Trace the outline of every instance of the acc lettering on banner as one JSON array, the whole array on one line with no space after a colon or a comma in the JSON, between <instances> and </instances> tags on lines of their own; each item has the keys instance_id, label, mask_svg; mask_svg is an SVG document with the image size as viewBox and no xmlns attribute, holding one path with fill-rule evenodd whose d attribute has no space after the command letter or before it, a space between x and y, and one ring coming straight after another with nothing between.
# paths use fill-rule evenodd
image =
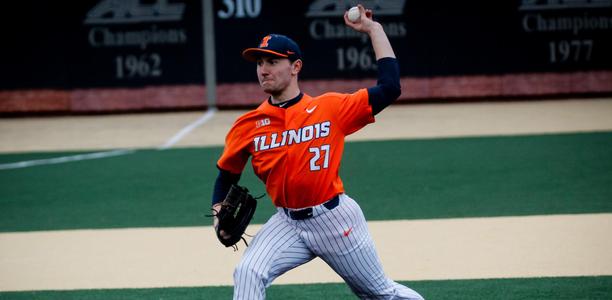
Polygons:
<instances>
[{"instance_id":1,"label":"acc lettering on banner","mask_svg":"<svg viewBox=\"0 0 612 300\"><path fill-rule=\"evenodd\" d=\"M255 137L253 141L255 152L268 150L289 145L297 144L310 141L312 140L329 136L331 123L330 121L323 122L310 125L297 129L292 129L286 130L280 133L274 133L258 136Z\"/></svg>"}]
</instances>

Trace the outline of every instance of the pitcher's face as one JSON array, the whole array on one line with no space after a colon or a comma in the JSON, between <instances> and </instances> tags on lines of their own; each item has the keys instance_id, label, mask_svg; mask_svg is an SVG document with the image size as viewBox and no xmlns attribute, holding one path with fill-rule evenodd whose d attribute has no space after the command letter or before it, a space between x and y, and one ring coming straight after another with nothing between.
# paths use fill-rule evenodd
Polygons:
<instances>
[{"instance_id":1,"label":"pitcher's face","mask_svg":"<svg viewBox=\"0 0 612 300\"><path fill-rule=\"evenodd\" d=\"M294 63L291 63L289 59L273 57L267 57L263 56L257 60L257 74L260 85L266 93L273 95L281 94L290 84L294 73L297 76L295 68Z\"/></svg>"}]
</instances>

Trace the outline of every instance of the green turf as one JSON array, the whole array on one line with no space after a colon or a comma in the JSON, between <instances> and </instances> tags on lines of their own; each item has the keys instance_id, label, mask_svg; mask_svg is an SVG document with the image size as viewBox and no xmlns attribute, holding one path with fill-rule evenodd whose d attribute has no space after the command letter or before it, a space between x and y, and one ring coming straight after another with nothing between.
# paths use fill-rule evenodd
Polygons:
<instances>
[{"instance_id":1,"label":"green turf","mask_svg":"<svg viewBox=\"0 0 612 300\"><path fill-rule=\"evenodd\" d=\"M612 132L598 133L505 137L494 137L347 143L341 173L347 192L361 204L368 219L373 220L581 213L612 212ZM93 228L185 226L211 224L204 216L209 206L212 186L217 173L215 166L221 147L165 150L142 150L129 155L61 164L0 171L0 231L15 231ZM0 154L0 161L5 162L36 158L63 156L71 153ZM258 195L265 191L248 166L241 182ZM275 211L267 198L263 198L253 221L261 224Z\"/></svg>"},{"instance_id":2,"label":"green turf","mask_svg":"<svg viewBox=\"0 0 612 300\"><path fill-rule=\"evenodd\" d=\"M612 276L601 277L572 277L466 280L423 281L409 282L402 282L420 293L427 299L463 300L502 299L508 300L531 299L545 300L580 299L612 299ZM23 299L42 300L68 300L72 299L93 300L134 299L175 299L179 300L198 299L231 299L232 287L195 287L191 288L128 289L101 290L51 291L27 292L0 292L0 300L19 300ZM357 299L345 284L313 284L311 285L272 285L267 291L267 299L273 300L278 299L332 299L336 300L349 299Z\"/></svg>"},{"instance_id":3,"label":"green turf","mask_svg":"<svg viewBox=\"0 0 612 300\"><path fill-rule=\"evenodd\" d=\"M359 202L370 220L401 219L551 214L612 212L612 132L583 134L447 139L411 141L389 141L373 143L351 143L346 146L346 162L343 167L342 177L348 190Z\"/></svg>"},{"instance_id":4,"label":"green turf","mask_svg":"<svg viewBox=\"0 0 612 300\"><path fill-rule=\"evenodd\" d=\"M0 228L4 231L50 229L134 227L153 226L200 225L208 221L204 216L208 211L204 208L210 205L211 186L215 175L215 158L220 154L220 149L182 149L166 151L146 150L128 155L54 165L39 166L22 169L0 171L0 180L3 184L0 200ZM72 153L62 153L57 156L69 155Z\"/></svg>"}]
</instances>

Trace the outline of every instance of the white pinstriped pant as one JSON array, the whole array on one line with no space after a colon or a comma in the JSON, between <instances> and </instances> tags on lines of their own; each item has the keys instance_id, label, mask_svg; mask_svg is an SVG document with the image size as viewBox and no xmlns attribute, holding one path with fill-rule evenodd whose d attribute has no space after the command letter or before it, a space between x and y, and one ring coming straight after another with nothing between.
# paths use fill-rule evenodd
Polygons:
<instances>
[{"instance_id":1,"label":"white pinstriped pant","mask_svg":"<svg viewBox=\"0 0 612 300\"><path fill-rule=\"evenodd\" d=\"M355 294L362 299L424 299L417 292L393 281L384 274L372 240L367 228L367 224L361 209L355 201L343 193L338 206L330 211L322 205L314 207L313 217L305 220L294 220L288 217L280 207L257 234L243 256L234 273L234 299L265 299L266 288L271 285L272 281L284 273L313 259L318 256L343 278Z\"/></svg>"}]
</instances>

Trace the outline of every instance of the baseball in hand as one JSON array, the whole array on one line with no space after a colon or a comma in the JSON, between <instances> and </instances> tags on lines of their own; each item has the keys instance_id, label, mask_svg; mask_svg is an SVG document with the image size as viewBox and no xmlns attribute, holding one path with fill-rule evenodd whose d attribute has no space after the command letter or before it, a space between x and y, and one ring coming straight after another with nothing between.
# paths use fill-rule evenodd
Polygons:
<instances>
[{"instance_id":1,"label":"baseball in hand","mask_svg":"<svg viewBox=\"0 0 612 300\"><path fill-rule=\"evenodd\" d=\"M352 7L351 7L348 12L348 19L352 22L356 22L359 20L360 16L360 12L358 7L356 6Z\"/></svg>"}]
</instances>

